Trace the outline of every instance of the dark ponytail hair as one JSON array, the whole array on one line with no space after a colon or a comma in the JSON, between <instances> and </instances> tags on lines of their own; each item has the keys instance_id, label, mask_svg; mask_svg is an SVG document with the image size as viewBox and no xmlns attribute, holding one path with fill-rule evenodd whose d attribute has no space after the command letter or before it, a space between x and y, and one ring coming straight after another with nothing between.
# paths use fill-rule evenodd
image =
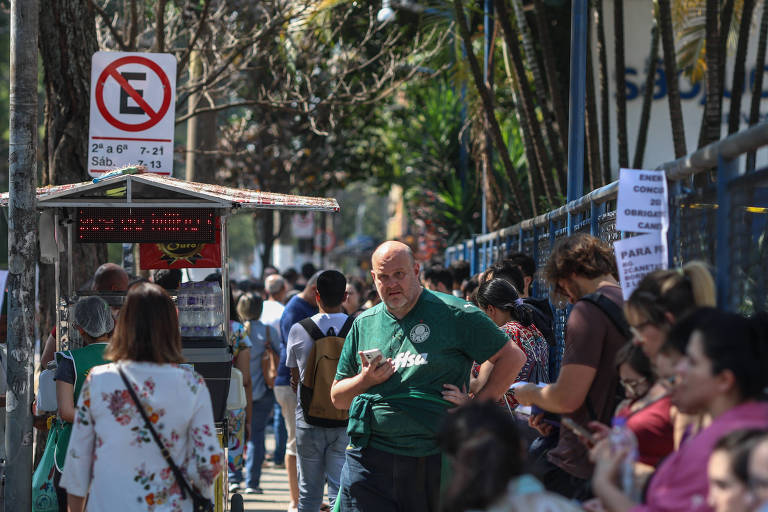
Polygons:
<instances>
[{"instance_id":1,"label":"dark ponytail hair","mask_svg":"<svg viewBox=\"0 0 768 512\"><path fill-rule=\"evenodd\" d=\"M533 320L533 316L529 307L523 303L518 292L510 282L502 278L494 278L489 281L482 283L477 291L476 298L478 306L484 309L491 305L495 307L510 312L514 321L518 322L524 326L530 326Z\"/></svg>"},{"instance_id":2,"label":"dark ponytail hair","mask_svg":"<svg viewBox=\"0 0 768 512\"><path fill-rule=\"evenodd\" d=\"M750 319L741 315L722 311L712 308L706 308L701 322L694 332L698 332L701 336L704 353L711 362L713 374L728 370L732 371L742 399L755 399L764 397L768 379L768 317L766 313L759 313Z\"/></svg>"},{"instance_id":3,"label":"dark ponytail hair","mask_svg":"<svg viewBox=\"0 0 768 512\"><path fill-rule=\"evenodd\" d=\"M441 447L453 460L453 476L445 494L442 507L442 512L463 512L470 509L481 510L487 509L503 495L510 480L522 474L524 469L522 445L517 428L511 416L493 403L473 401L447 416L437 440Z\"/></svg>"}]
</instances>

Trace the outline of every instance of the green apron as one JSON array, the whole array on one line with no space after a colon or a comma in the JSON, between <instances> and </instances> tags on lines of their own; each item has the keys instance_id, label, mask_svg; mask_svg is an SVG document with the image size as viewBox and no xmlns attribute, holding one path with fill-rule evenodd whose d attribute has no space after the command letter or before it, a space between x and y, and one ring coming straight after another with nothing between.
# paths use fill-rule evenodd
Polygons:
<instances>
[{"instance_id":1,"label":"green apron","mask_svg":"<svg viewBox=\"0 0 768 512\"><path fill-rule=\"evenodd\" d=\"M59 352L55 354L57 364L60 364L63 359L70 359L73 363L75 371L74 394L74 403L77 405L82 386L91 369L95 366L105 364L109 362L103 358L103 352L107 345L107 342L97 342L76 350ZM58 416L52 428L59 430L56 444L54 457L56 467L59 472L63 471L68 445L72 430L72 423L65 422Z\"/></svg>"}]
</instances>

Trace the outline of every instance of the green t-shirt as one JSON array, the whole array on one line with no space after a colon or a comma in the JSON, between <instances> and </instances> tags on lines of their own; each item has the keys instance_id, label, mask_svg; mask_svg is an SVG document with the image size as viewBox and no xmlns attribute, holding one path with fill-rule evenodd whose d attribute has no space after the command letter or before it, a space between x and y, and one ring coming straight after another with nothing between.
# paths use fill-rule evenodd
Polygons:
<instances>
[{"instance_id":1,"label":"green t-shirt","mask_svg":"<svg viewBox=\"0 0 768 512\"><path fill-rule=\"evenodd\" d=\"M379 396L372 405L372 413L366 429L370 434L368 442L372 447L392 453L415 456L426 456L439 452L435 436L440 427L443 416L451 405L441 400L442 384L467 385L473 360L481 363L492 356L508 342L507 336L477 307L453 296L424 289L414 308L400 321L386 310L386 306L382 303L364 312L357 317L347 337L340 358L335 379L340 380L357 375L361 371L358 351L379 348L385 358L392 358L396 369L395 374L382 384L370 388L365 395ZM359 437L354 434L350 423L350 434L353 445L360 446ZM428 395L430 399L403 396L415 392ZM349 414L356 409L354 401Z\"/></svg>"}]
</instances>

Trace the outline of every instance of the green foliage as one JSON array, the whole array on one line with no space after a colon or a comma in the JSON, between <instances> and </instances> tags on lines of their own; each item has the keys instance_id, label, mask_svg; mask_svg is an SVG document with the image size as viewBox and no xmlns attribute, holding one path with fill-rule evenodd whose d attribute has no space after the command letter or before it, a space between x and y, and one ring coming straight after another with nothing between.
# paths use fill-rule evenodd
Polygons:
<instances>
[{"instance_id":1,"label":"green foliage","mask_svg":"<svg viewBox=\"0 0 768 512\"><path fill-rule=\"evenodd\" d=\"M385 189L394 183L403 187L405 199L412 217L428 224L434 222L440 235L449 244L478 232L480 204L479 180L472 163L468 161L465 169L462 164L460 135L464 122L462 112L463 105L461 94L443 78L410 83L398 97L395 104L379 112L375 134L385 158L384 164L373 167L375 180Z\"/></svg>"},{"instance_id":2,"label":"green foliage","mask_svg":"<svg viewBox=\"0 0 768 512\"><path fill-rule=\"evenodd\" d=\"M247 213L241 213L231 216L227 223L228 239L230 258L234 261L250 261L253 253L253 249L257 242L254 235L253 218L251 211Z\"/></svg>"}]
</instances>

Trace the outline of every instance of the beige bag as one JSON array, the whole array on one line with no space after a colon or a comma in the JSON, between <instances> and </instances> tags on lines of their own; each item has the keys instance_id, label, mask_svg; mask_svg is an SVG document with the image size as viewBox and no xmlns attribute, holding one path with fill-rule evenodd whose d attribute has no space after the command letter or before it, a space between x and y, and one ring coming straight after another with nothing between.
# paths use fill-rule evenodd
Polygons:
<instances>
[{"instance_id":1,"label":"beige bag","mask_svg":"<svg viewBox=\"0 0 768 512\"><path fill-rule=\"evenodd\" d=\"M279 360L279 355L272 349L271 344L270 326L265 325L266 340L265 345L265 350L262 355L261 366L265 384L267 388L272 389L277 375Z\"/></svg>"}]
</instances>

